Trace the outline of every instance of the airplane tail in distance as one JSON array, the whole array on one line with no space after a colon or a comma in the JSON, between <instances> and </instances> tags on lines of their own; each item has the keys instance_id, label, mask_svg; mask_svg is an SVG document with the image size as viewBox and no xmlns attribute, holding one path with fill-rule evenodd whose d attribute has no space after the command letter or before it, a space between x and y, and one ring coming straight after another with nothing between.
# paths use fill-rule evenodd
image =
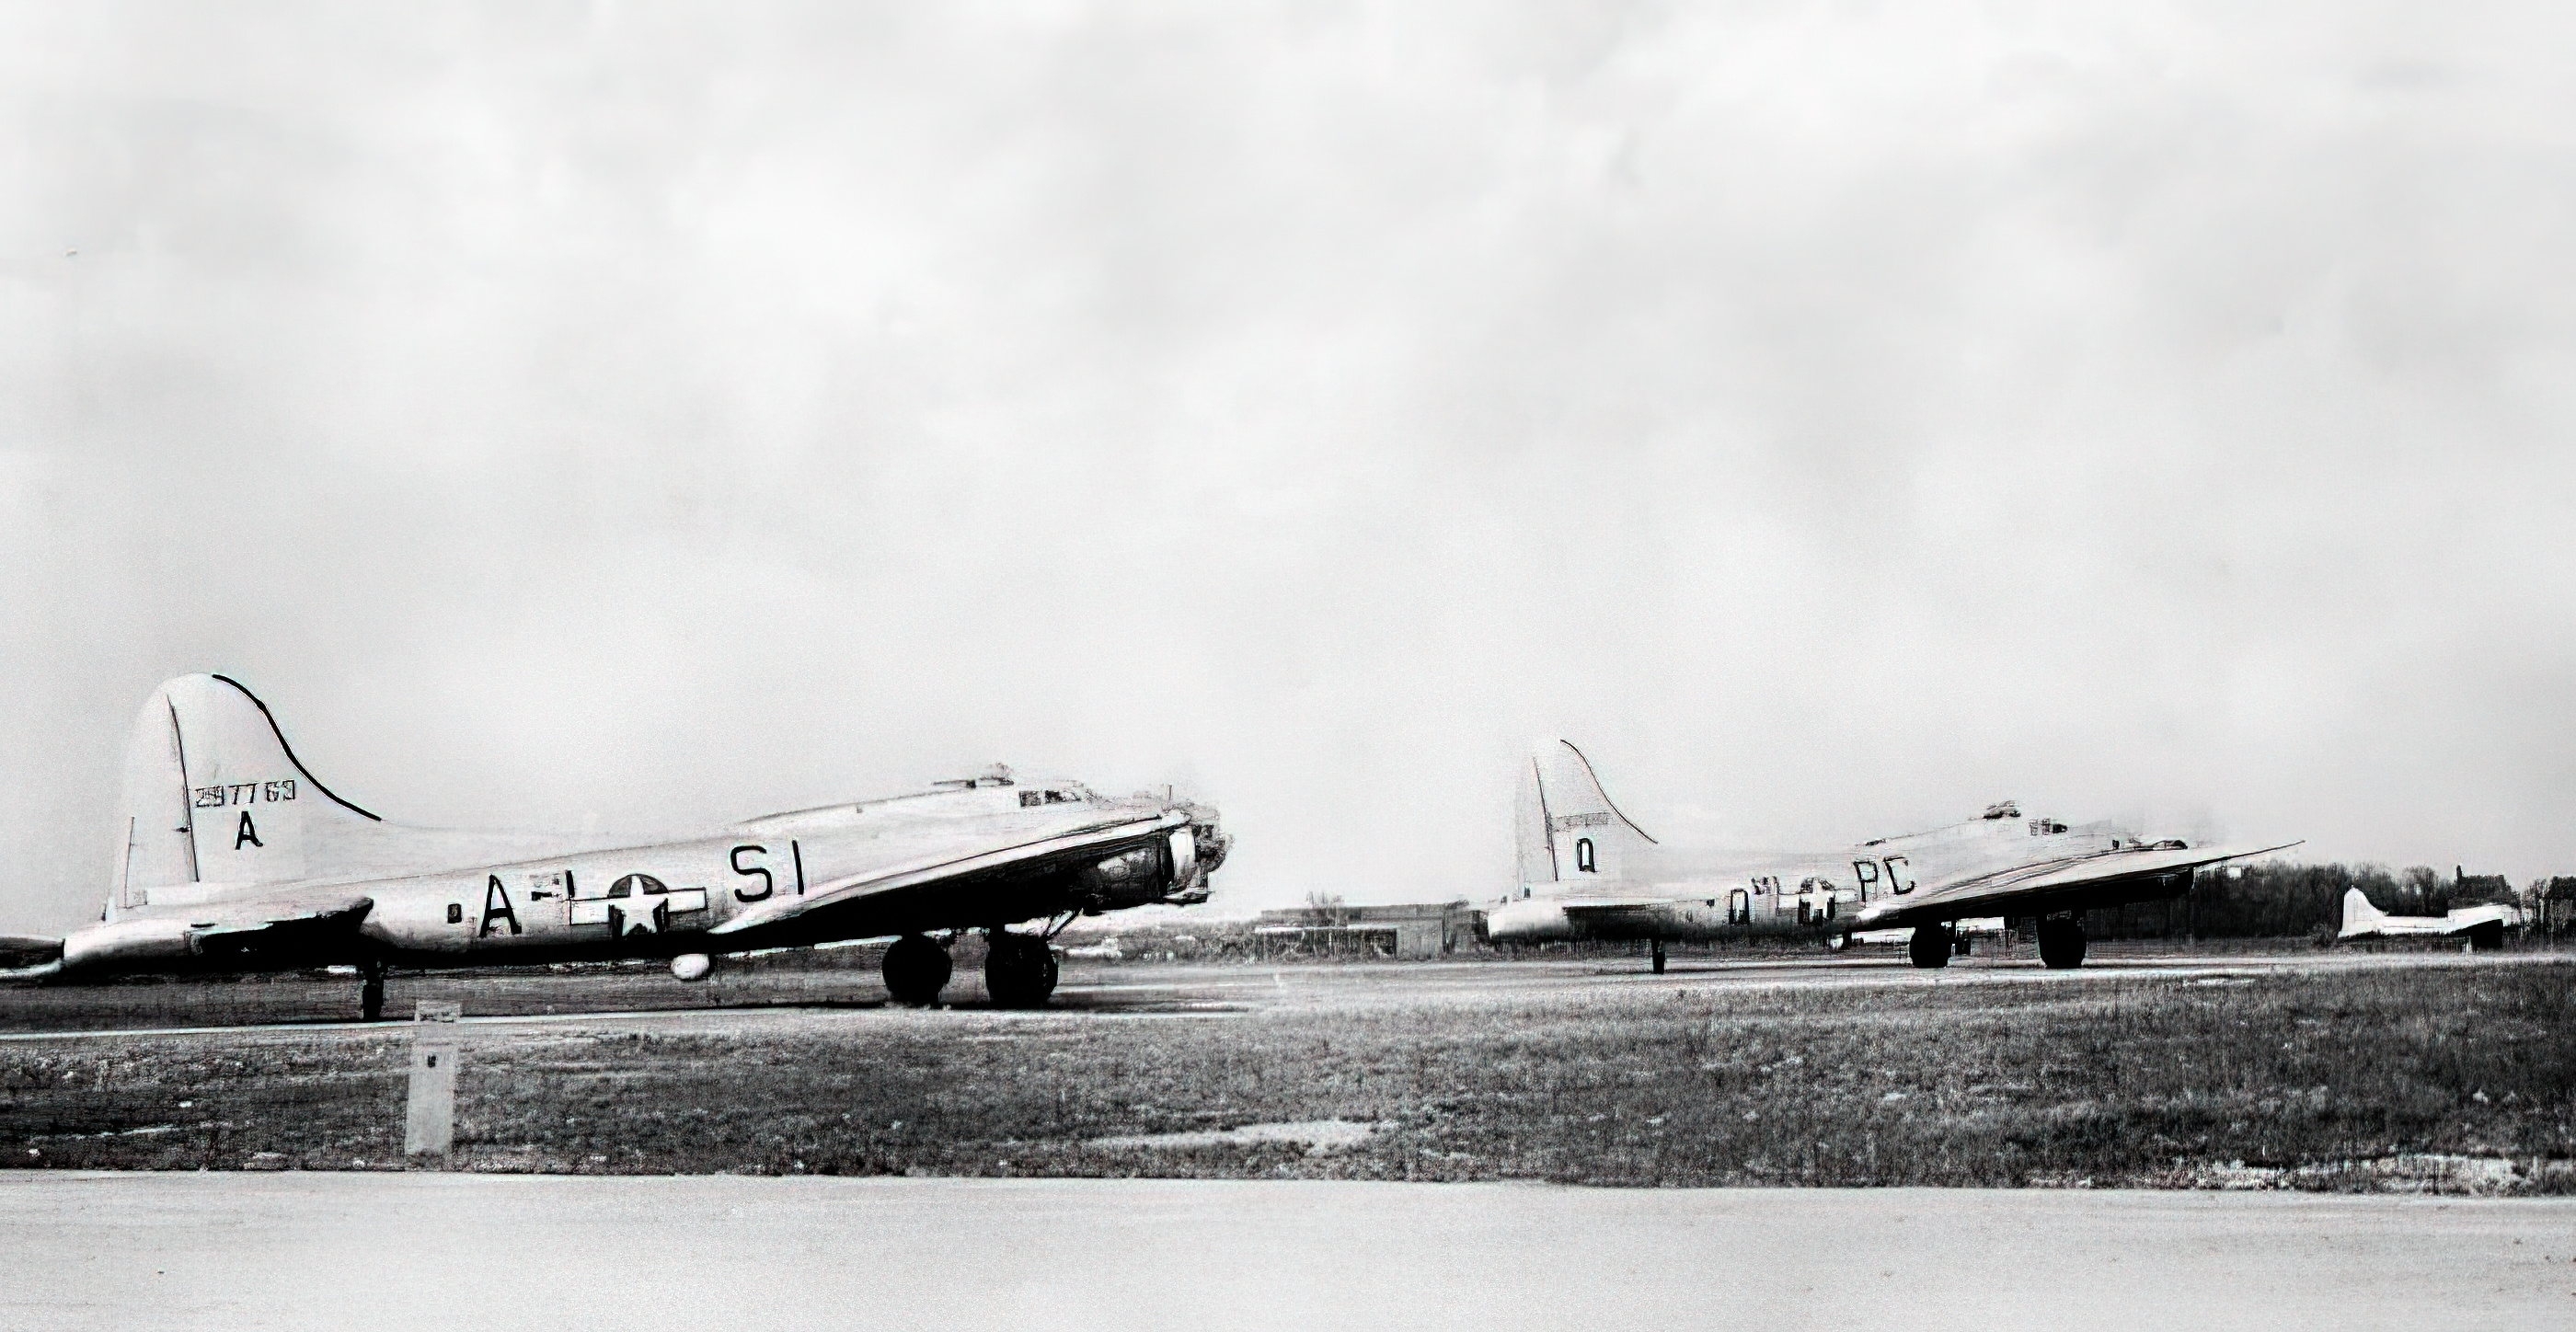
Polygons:
<instances>
[{"instance_id":1,"label":"airplane tail in distance","mask_svg":"<svg viewBox=\"0 0 2576 1332\"><path fill-rule=\"evenodd\" d=\"M2342 932L2349 933L2385 918L2386 913L2380 911L2373 906L2360 888L2352 888L2346 893L2343 904Z\"/></svg>"},{"instance_id":2,"label":"airplane tail in distance","mask_svg":"<svg viewBox=\"0 0 2576 1332\"><path fill-rule=\"evenodd\" d=\"M1560 883L1570 886L1619 879L1630 870L1636 851L1655 842L1610 802L1585 756L1570 741L1556 740L1539 742L1522 771L1515 823L1520 880L1523 884Z\"/></svg>"},{"instance_id":3,"label":"airplane tail in distance","mask_svg":"<svg viewBox=\"0 0 2576 1332\"><path fill-rule=\"evenodd\" d=\"M150 904L152 889L198 884L262 884L301 879L336 858L332 849L377 836L383 821L324 788L297 760L267 708L241 684L221 675L198 674L168 680L147 699L128 735L108 916Z\"/></svg>"}]
</instances>

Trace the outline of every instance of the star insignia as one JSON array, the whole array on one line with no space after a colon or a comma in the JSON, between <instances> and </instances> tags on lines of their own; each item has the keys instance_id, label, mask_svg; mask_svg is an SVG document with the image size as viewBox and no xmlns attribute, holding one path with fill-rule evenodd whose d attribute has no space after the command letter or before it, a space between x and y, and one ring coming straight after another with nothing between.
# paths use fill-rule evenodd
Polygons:
<instances>
[{"instance_id":1,"label":"star insignia","mask_svg":"<svg viewBox=\"0 0 2576 1332\"><path fill-rule=\"evenodd\" d=\"M669 910L667 901L658 899L626 899L611 901L612 935L619 938L638 933L658 933L667 931Z\"/></svg>"},{"instance_id":2,"label":"star insignia","mask_svg":"<svg viewBox=\"0 0 2576 1332\"><path fill-rule=\"evenodd\" d=\"M621 938L634 933L658 933L667 931L669 918L668 890L662 882L648 874L629 874L618 879L608 891L611 936Z\"/></svg>"}]
</instances>

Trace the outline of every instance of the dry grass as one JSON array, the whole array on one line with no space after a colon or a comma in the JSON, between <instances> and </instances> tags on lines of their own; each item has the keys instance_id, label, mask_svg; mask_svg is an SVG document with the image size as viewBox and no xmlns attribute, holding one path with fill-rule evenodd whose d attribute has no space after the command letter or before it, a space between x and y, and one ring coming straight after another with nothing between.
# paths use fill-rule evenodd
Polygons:
<instances>
[{"instance_id":1,"label":"dry grass","mask_svg":"<svg viewBox=\"0 0 2576 1332\"><path fill-rule=\"evenodd\" d=\"M1393 1002L1193 1017L871 1011L715 1034L693 1025L476 1029L462 1067L459 1167L570 1172L937 1173L1552 1180L1637 1185L2185 1185L2243 1181L2246 1167L2322 1168L2293 1182L2309 1187L2381 1186L2381 1175L2329 1168L2412 1152L2516 1159L2515 1189L2576 1187L2576 968L2535 963L2475 968L2380 969L2217 979L2088 978L2083 984L1627 989L1487 1004ZM398 1152L405 1031L369 1031L0 1045L0 1161L21 1167L387 1167ZM1182 1148L1092 1145L1106 1137L1320 1119L1384 1125L1360 1145L1327 1151L1259 1138Z\"/></svg>"}]
</instances>

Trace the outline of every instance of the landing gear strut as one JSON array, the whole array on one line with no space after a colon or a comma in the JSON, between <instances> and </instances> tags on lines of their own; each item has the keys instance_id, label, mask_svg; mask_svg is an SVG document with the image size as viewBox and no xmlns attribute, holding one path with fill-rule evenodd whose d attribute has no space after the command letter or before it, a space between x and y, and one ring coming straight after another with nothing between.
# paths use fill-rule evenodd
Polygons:
<instances>
[{"instance_id":1,"label":"landing gear strut","mask_svg":"<svg viewBox=\"0 0 2576 1332\"><path fill-rule=\"evenodd\" d=\"M882 980L894 1001L907 1006L926 1007L936 1003L940 993L952 975L953 963L946 948L921 934L902 935L887 951L881 965Z\"/></svg>"},{"instance_id":2,"label":"landing gear strut","mask_svg":"<svg viewBox=\"0 0 2576 1332\"><path fill-rule=\"evenodd\" d=\"M1938 969L1947 966L1953 952L1955 937L1950 924L1944 922L1916 926L1909 941L1909 959L1914 967L1924 969Z\"/></svg>"},{"instance_id":3,"label":"landing gear strut","mask_svg":"<svg viewBox=\"0 0 2576 1332\"><path fill-rule=\"evenodd\" d=\"M986 988L994 1005L1005 1008L1035 1008L1043 1005L1058 982L1058 964L1052 949L1043 937L1014 934L998 926L987 930Z\"/></svg>"},{"instance_id":4,"label":"landing gear strut","mask_svg":"<svg viewBox=\"0 0 2576 1332\"><path fill-rule=\"evenodd\" d=\"M2081 965L2086 952L2086 938L2079 917L2044 918L2037 923L2036 929L2038 950L2044 965L2051 969L2071 969Z\"/></svg>"},{"instance_id":5,"label":"landing gear strut","mask_svg":"<svg viewBox=\"0 0 2576 1332\"><path fill-rule=\"evenodd\" d=\"M1651 956L1652 960L1652 970L1654 974L1665 974L1667 963L1665 943L1661 938L1652 940Z\"/></svg>"},{"instance_id":6,"label":"landing gear strut","mask_svg":"<svg viewBox=\"0 0 2576 1332\"><path fill-rule=\"evenodd\" d=\"M382 1020L385 993L385 966L380 960L368 959L361 963L362 980L361 995L362 1021L375 1022Z\"/></svg>"}]
</instances>

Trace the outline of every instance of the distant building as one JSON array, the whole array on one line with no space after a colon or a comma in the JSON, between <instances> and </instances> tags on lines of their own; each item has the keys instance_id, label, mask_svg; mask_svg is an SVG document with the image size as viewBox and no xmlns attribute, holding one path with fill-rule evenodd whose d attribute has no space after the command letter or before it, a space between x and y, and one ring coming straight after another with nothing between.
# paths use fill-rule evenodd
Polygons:
<instances>
[{"instance_id":1,"label":"distant building","mask_svg":"<svg viewBox=\"0 0 2576 1332\"><path fill-rule=\"evenodd\" d=\"M1266 911L1256 921L1254 931L1257 950L1266 956L1294 951L1311 955L1426 959L1473 946L1481 937L1481 914L1462 900L1448 903L1363 906L1338 905Z\"/></svg>"},{"instance_id":2,"label":"distant building","mask_svg":"<svg viewBox=\"0 0 2576 1332\"><path fill-rule=\"evenodd\" d=\"M2466 875L2463 867L2455 865L2455 877L2451 898L2453 905L2462 905L2483 902L2517 903L2519 898L2506 875Z\"/></svg>"},{"instance_id":3,"label":"distant building","mask_svg":"<svg viewBox=\"0 0 2576 1332\"><path fill-rule=\"evenodd\" d=\"M2550 879L2540 891L2535 914L2537 923L2553 938L2565 934L2576 921L2576 877L2557 876Z\"/></svg>"}]
</instances>

